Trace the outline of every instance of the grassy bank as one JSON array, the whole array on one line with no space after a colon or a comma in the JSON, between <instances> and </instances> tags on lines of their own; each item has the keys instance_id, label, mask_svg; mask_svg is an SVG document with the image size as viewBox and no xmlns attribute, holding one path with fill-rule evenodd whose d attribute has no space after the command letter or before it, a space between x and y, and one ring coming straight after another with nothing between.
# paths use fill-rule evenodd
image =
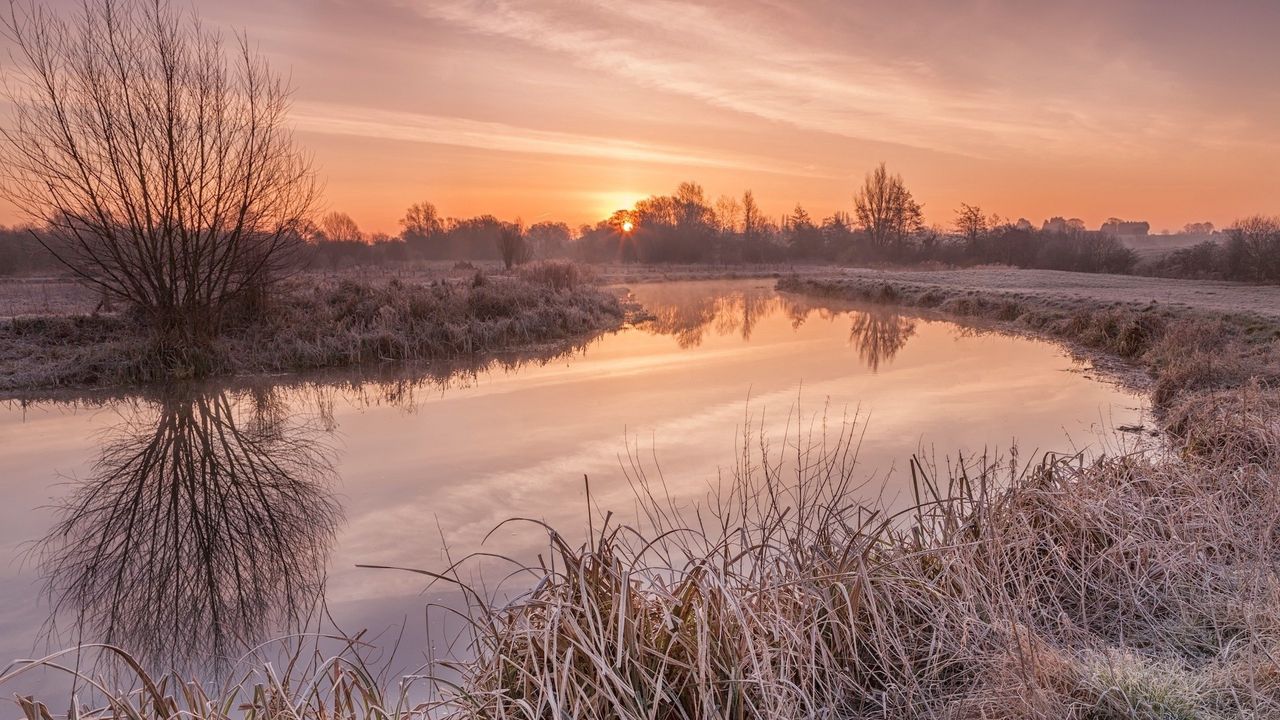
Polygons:
<instances>
[{"instance_id":1,"label":"grassy bank","mask_svg":"<svg viewBox=\"0 0 1280 720\"><path fill-rule=\"evenodd\" d=\"M883 280L872 276L786 277L777 282L779 290L806 295L938 310L949 315L999 322L1006 328L1038 334L1113 359L1118 359L1144 371L1157 407L1168 411L1192 402L1200 404L1210 391L1239 389L1251 384L1274 385L1280 378L1280 319L1256 314L1247 306L1232 314L1139 301L1098 302L1078 293L993 290L981 287L943 286L928 282L926 273L919 283L897 278Z\"/></svg>"},{"instance_id":2,"label":"grassy bank","mask_svg":"<svg viewBox=\"0 0 1280 720\"><path fill-rule=\"evenodd\" d=\"M835 422L789 438L744 441L735 469L696 517L676 516L659 489L672 479L634 477L643 521L635 528L597 517L588 543L571 543L554 531L530 592L506 603L469 587L471 635L467 653L433 689L432 702L409 707L399 687L377 683L352 655L330 659L299 681L264 671L236 687L213 690L133 675L137 690L100 693L97 715L125 718L226 717L673 718L1260 718L1280 716L1280 534L1280 400L1276 328L1254 318L993 293L977 287L947 292L896 285L783 279L787 291L926 307L995 321L1080 344L1146 369L1170 437L1166 450L1096 458L1049 456L1026 468L983 458L939 468L912 460L918 503L893 518L864 498L856 451L861 425ZM467 572L456 568L428 575L432 582L460 585ZM19 700L32 718L47 710L33 700Z\"/></svg>"},{"instance_id":3,"label":"grassy bank","mask_svg":"<svg viewBox=\"0 0 1280 720\"><path fill-rule=\"evenodd\" d=\"M536 265L514 276L472 274L463 279L442 279L427 283L371 279L305 277L286 284L243 322L237 322L199 352L181 355L155 345L146 328L126 313L15 318L0 323L0 391L43 390L60 387L110 386L203 376L294 371L389 361L429 362L525 348L566 340L620 325L624 313L615 296L583 281L575 271Z\"/></svg>"}]
</instances>

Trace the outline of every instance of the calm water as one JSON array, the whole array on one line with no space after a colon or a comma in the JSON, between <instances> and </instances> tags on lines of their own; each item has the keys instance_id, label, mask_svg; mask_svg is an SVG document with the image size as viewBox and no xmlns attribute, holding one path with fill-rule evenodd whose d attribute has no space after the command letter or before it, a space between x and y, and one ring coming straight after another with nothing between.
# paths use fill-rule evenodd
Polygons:
<instances>
[{"instance_id":1,"label":"calm water","mask_svg":"<svg viewBox=\"0 0 1280 720\"><path fill-rule=\"evenodd\" d=\"M546 541L533 525L506 525L481 547L486 534L511 515L542 519L578 538L587 522L584 475L589 477L594 504L626 514L635 506L626 473L636 463L663 477L677 504L700 502L719 473L732 467L743 426L775 438L818 415L867 423L859 457L869 498L883 492L889 502L909 495L907 460L918 451L943 457L1019 447L1025 460L1036 450L1077 450L1120 442L1110 428L1143 422L1143 401L1103 383L1052 344L972 330L883 308L863 308L778 296L769 280L639 285L633 291L656 319L591 342L567 354L509 360L486 369L419 375L293 377L151 391L141 395L0 406L0 556L0 657L27 657L70 644L111 641L158 666L219 667L210 657L239 657L247 647L304 627L365 634L373 660L397 671L410 670L449 644L439 616L426 614L428 603L457 604L456 595L409 572L360 568L359 563L443 570L452 558L480 548L531 560ZM501 575L482 562L468 566L492 585Z\"/></svg>"}]
</instances>

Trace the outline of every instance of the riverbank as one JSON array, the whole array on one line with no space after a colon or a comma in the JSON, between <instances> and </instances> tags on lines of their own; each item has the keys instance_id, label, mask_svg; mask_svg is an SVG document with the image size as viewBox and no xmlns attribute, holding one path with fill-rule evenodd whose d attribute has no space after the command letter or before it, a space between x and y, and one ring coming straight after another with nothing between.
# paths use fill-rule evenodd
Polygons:
<instances>
[{"instance_id":1,"label":"riverbank","mask_svg":"<svg viewBox=\"0 0 1280 720\"><path fill-rule=\"evenodd\" d=\"M999 323L1008 329L1040 335L1092 353L1100 353L1146 371L1149 388L1156 406L1167 411L1200 393L1239 388L1252 381L1273 386L1280 378L1280 306L1256 304L1254 294L1274 289L1240 284L1162 281L1164 303L1150 298L1145 288L1127 288L1115 281L1129 278L1039 271L1001 271L927 273L852 271L824 276L789 276L778 281L779 290L803 295L929 309L964 318L978 318Z\"/></svg>"},{"instance_id":2,"label":"riverbank","mask_svg":"<svg viewBox=\"0 0 1280 720\"><path fill-rule=\"evenodd\" d=\"M532 269L512 276L471 271L460 277L440 277L427 282L408 282L396 278L304 277L289 281L272 296L251 321L233 325L195 358L159 358L145 328L125 313L22 316L0 322L0 392L117 386L177 379L259 373L290 372L391 361L425 363L537 348L616 328L624 321L624 310L616 294L590 283Z\"/></svg>"}]
</instances>

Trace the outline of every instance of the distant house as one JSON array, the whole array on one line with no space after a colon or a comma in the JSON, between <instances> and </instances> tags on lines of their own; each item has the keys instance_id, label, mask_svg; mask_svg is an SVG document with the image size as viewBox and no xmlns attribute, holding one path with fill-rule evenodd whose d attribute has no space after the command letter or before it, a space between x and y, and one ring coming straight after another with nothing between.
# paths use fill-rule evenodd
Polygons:
<instances>
[{"instance_id":1,"label":"distant house","mask_svg":"<svg viewBox=\"0 0 1280 720\"><path fill-rule=\"evenodd\" d=\"M1042 232L1063 234L1074 232L1082 231L1086 228L1083 220L1076 218L1067 219L1060 216L1056 216L1045 221L1042 227Z\"/></svg>"},{"instance_id":2,"label":"distant house","mask_svg":"<svg viewBox=\"0 0 1280 720\"><path fill-rule=\"evenodd\" d=\"M1115 218L1110 218L1100 228L1100 232L1117 237L1144 237L1150 234L1150 224L1145 221L1126 221Z\"/></svg>"}]
</instances>

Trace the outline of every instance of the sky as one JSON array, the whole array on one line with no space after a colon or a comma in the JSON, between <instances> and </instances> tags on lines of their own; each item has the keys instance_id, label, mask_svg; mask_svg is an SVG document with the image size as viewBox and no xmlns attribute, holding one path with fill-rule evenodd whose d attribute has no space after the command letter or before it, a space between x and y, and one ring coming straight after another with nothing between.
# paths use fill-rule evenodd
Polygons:
<instances>
[{"instance_id":1,"label":"sky","mask_svg":"<svg viewBox=\"0 0 1280 720\"><path fill-rule=\"evenodd\" d=\"M866 173L881 161L903 176L931 223L948 226L962 201L1009 218L1080 217L1093 227L1109 217L1150 221L1154 232L1208 219L1221 226L1250 213L1280 214L1280 85L1273 76L1280 63L1280 3L1273 0L1078 0L1069 3L1034 0L738 0L626 2L619 0L188 0L206 23L248 33L250 40L295 87L291 117L297 140L312 152L325 185L325 209L348 211L365 230L395 233L406 206L427 199L452 218L491 212L505 219L593 222L650 194L669 193L683 180L700 182L711 199L751 189L766 212L779 216L800 203L817 218L852 209L852 194Z\"/></svg>"}]
</instances>

